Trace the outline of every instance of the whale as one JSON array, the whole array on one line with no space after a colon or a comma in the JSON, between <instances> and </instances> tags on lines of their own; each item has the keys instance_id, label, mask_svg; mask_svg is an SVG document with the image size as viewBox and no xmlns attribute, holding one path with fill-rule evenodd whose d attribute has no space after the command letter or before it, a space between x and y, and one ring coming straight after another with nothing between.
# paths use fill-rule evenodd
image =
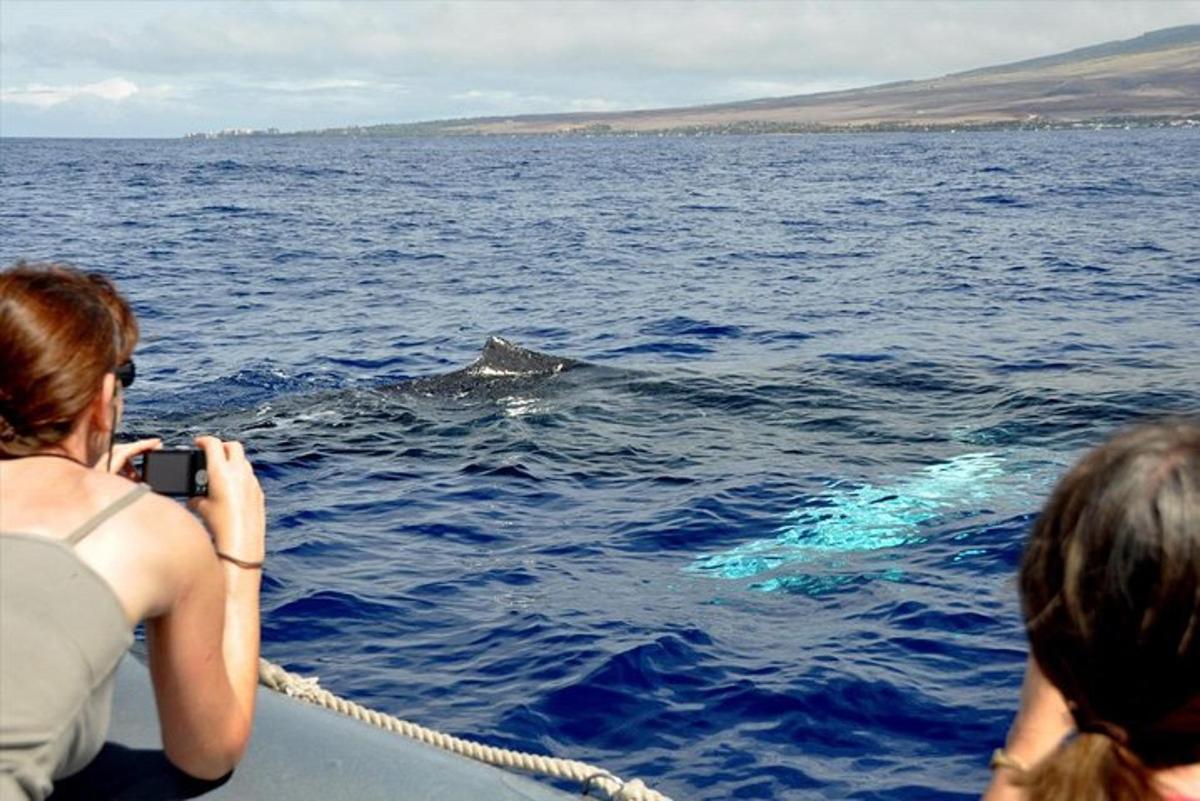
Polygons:
<instances>
[{"instance_id":1,"label":"whale","mask_svg":"<svg viewBox=\"0 0 1200 801\"><path fill-rule=\"evenodd\" d=\"M885 484L832 482L826 489L786 515L785 522L772 536L752 540L729 549L696 556L685 571L718 579L758 579L749 588L762 591L785 589L794 583L809 584L811 576L786 576L787 567L804 566L820 571L843 563L849 554L893 548L924 541L935 526L964 511L969 511L1016 490L1005 478L1009 475L1004 454L993 452L965 453L920 469L915 473Z\"/></svg>"},{"instance_id":2,"label":"whale","mask_svg":"<svg viewBox=\"0 0 1200 801\"><path fill-rule=\"evenodd\" d=\"M511 393L514 389L553 377L566 372L589 366L586 362L552 355L525 348L501 337L490 336L485 343L478 358L468 366L442 375L410 379L385 387L386 391L434 397L464 398L482 395L492 397Z\"/></svg>"},{"instance_id":3,"label":"whale","mask_svg":"<svg viewBox=\"0 0 1200 801\"><path fill-rule=\"evenodd\" d=\"M153 416L142 415L120 435L121 441L153 437L186 444L197 431L217 432L228 438L245 438L265 429L320 423L344 425L361 417L406 415L415 401L423 406L449 402L490 405L501 401L509 414L540 410L532 401L556 390L545 385L584 367L603 375L604 369L590 363L531 350L498 336L489 336L475 361L451 372L341 388L281 393L273 382L274 375L253 372L248 380L216 380L183 388L170 395L175 409Z\"/></svg>"}]
</instances>

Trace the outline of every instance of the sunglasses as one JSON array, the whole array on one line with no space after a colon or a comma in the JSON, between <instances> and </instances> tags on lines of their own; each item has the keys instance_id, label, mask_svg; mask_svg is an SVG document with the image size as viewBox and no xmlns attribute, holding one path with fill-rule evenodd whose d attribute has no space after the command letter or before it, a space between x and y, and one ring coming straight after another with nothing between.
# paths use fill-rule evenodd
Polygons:
<instances>
[{"instance_id":1,"label":"sunglasses","mask_svg":"<svg viewBox=\"0 0 1200 801\"><path fill-rule=\"evenodd\" d=\"M123 388L128 388L133 384L136 373L134 362L131 359L115 367L113 372Z\"/></svg>"}]
</instances>

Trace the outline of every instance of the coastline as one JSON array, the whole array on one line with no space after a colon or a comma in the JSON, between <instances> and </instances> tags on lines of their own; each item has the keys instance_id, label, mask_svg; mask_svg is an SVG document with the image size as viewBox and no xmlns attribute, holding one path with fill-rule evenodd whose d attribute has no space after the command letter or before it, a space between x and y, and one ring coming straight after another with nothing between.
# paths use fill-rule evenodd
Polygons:
<instances>
[{"instance_id":1,"label":"coastline","mask_svg":"<svg viewBox=\"0 0 1200 801\"><path fill-rule=\"evenodd\" d=\"M284 132L273 131L203 132L188 134L178 138L186 140L205 140L259 138L340 138L505 137L601 137L624 138L655 137L905 133L958 133L1012 131L1124 130L1158 128L1200 128L1200 109L1195 115L1160 117L1114 117L1073 121L1029 120L942 122L885 122L870 124L836 125L812 123L767 123L748 121L723 125L666 127L635 130L600 124L552 130L508 130L480 129L450 124L442 126L425 123L354 126L310 131Z\"/></svg>"}]
</instances>

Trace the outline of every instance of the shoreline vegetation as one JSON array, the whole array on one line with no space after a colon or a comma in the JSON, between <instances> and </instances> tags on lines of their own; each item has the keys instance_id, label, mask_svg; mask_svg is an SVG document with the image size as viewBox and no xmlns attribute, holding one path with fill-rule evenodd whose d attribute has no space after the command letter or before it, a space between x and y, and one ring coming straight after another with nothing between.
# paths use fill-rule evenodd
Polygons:
<instances>
[{"instance_id":1,"label":"shoreline vegetation","mask_svg":"<svg viewBox=\"0 0 1200 801\"><path fill-rule=\"evenodd\" d=\"M303 131L236 129L188 134L186 140L246 137L403 137L524 135L599 136L675 136L1082 129L1152 127L1200 127L1200 24L1156 30L1133 39L1104 43L1059 54L925 80L905 81L843 91L680 108L609 112L513 115L332 128Z\"/></svg>"},{"instance_id":2,"label":"shoreline vegetation","mask_svg":"<svg viewBox=\"0 0 1200 801\"><path fill-rule=\"evenodd\" d=\"M1158 128L1200 128L1200 113L1191 117L1120 117L1069 122L1039 121L1005 121L952 124L883 123L868 125L843 125L761 123L749 121L720 126L690 126L642 130L624 130L601 124L558 131L526 132L479 131L442 127L438 124L420 123L346 127L294 132L248 129L235 129L187 134L183 139L270 138L348 138L465 137L525 136L592 137L664 137L898 133L960 133L990 131L1096 130Z\"/></svg>"}]
</instances>

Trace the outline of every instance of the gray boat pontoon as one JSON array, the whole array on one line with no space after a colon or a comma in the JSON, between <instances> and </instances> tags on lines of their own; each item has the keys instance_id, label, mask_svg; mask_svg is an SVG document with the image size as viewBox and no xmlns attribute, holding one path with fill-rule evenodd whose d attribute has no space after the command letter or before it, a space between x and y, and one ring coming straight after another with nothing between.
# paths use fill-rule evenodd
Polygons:
<instances>
[{"instance_id":1,"label":"gray boat pontoon","mask_svg":"<svg viewBox=\"0 0 1200 801\"><path fill-rule=\"evenodd\" d=\"M223 782L203 782L184 775L167 761L161 749L158 720L148 670L132 656L126 656L118 670L109 740L97 759L81 773L57 783L51 801L168 801L192 798L250 801L351 801L482 801L564 801L578 797L530 779L438 750L259 686L254 733L247 752L237 770Z\"/></svg>"}]
</instances>

